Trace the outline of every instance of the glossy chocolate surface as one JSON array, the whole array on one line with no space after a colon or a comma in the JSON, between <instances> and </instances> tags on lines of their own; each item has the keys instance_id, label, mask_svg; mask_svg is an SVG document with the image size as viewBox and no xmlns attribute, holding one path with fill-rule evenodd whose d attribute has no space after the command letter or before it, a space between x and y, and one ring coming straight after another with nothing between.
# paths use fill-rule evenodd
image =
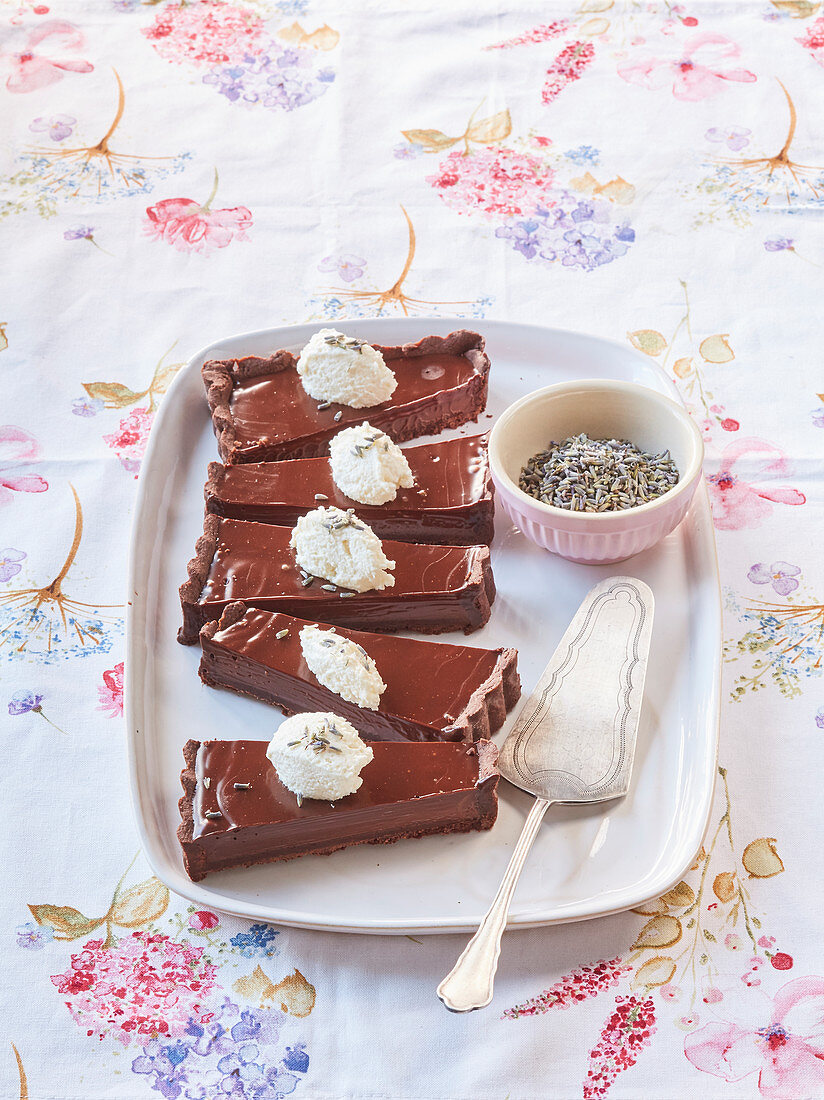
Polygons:
<instances>
[{"instance_id":1,"label":"glossy chocolate surface","mask_svg":"<svg viewBox=\"0 0 824 1100\"><path fill-rule=\"evenodd\" d=\"M353 640L372 658L385 685L377 711L362 708L321 686L304 660L299 634L308 622L281 614L237 609L242 618L215 631L213 623L201 635L202 650L201 677L206 683L224 686L283 707L289 712L331 710L352 722L365 737L398 740L458 739L464 736L488 736L499 727L508 708L516 702L519 692L514 650L493 650L336 628L338 635ZM472 719L465 714L472 704Z\"/></svg>"},{"instance_id":2,"label":"glossy chocolate surface","mask_svg":"<svg viewBox=\"0 0 824 1100\"><path fill-rule=\"evenodd\" d=\"M433 394L458 389L476 374L475 368L465 356L434 354L410 358L399 356L386 358L387 366L396 373L397 386L391 398L380 405L359 409L337 403L318 409L320 402L307 394L295 369L288 369L267 376L237 381L231 399L230 408L235 421L236 440L240 444L252 443L275 444L298 437L312 436L325 430L333 434L342 428L368 419L373 426L381 426L390 419L398 406L430 398Z\"/></svg>"},{"instance_id":3,"label":"glossy chocolate surface","mask_svg":"<svg viewBox=\"0 0 824 1100\"><path fill-rule=\"evenodd\" d=\"M205 522L218 528L213 555L201 547L205 571L202 582L198 576L180 589L185 621L181 641L196 642L199 629L205 622L218 618L228 603L240 600L252 605L312 619L358 626L376 626L381 630L400 630L411 624L422 630L476 629L487 620L494 591L487 548L412 544L386 541L382 545L387 558L394 561L395 586L342 597L339 589L329 593L320 579L305 587L289 542L292 532L289 528L209 516ZM190 565L190 577L200 569L200 563Z\"/></svg>"},{"instance_id":4,"label":"glossy chocolate surface","mask_svg":"<svg viewBox=\"0 0 824 1100\"><path fill-rule=\"evenodd\" d=\"M486 453L486 436L473 436L434 443L425 443L403 449L416 485L410 488L399 488L395 499L381 505L362 505L343 493L333 481L329 458L299 459L282 462L258 462L235 466L217 466L218 474L209 501L209 510L218 515L244 519L262 519L275 508L284 512L291 505L296 516L320 505L324 507L354 508L361 515L379 516L397 511L420 514L423 518L432 509L457 509L475 504L490 494ZM320 493L328 499L316 500L315 493Z\"/></svg>"},{"instance_id":5,"label":"glossy chocolate surface","mask_svg":"<svg viewBox=\"0 0 824 1100\"><path fill-rule=\"evenodd\" d=\"M396 442L443 431L476 419L486 404L490 364L480 334L466 330L457 330L444 337L428 336L414 344L392 347L376 345L395 374L397 386L389 402L361 409L335 403L327 405L306 395L296 368L297 360L292 353L281 349L266 357L249 356L224 360L210 360L203 364L202 373L222 461L230 464L304 458L328 454L328 440L343 427L369 419L370 423L387 431Z\"/></svg>"},{"instance_id":6,"label":"glossy chocolate surface","mask_svg":"<svg viewBox=\"0 0 824 1100\"><path fill-rule=\"evenodd\" d=\"M437 743L416 745L384 742L370 742L375 757L362 771L363 784L357 792L334 802L335 812L326 801L307 799L298 807L296 795L282 785L273 766L265 755L269 742L241 740L202 742L197 758L196 770L197 786L194 802L193 839L212 833L222 833L234 828L283 821L309 822L320 817L340 819L342 811L358 811L429 796L475 788L479 777L479 756L473 747L450 743ZM234 783L250 783L250 790L235 790ZM223 816L217 819L207 819L204 813L217 811ZM203 783L205 777L211 778L208 790Z\"/></svg>"},{"instance_id":7,"label":"glossy chocolate surface","mask_svg":"<svg viewBox=\"0 0 824 1100\"><path fill-rule=\"evenodd\" d=\"M201 598L203 602L254 599L260 597L296 597L309 602L330 602L330 595L339 596L323 590L319 580L304 588L294 551L289 547L292 529L226 519L221 521L219 543ZM384 541L384 554L396 564L391 571L395 579L394 587L357 594L351 602L364 599L387 599L400 592L405 596L443 594L461 588L469 578L473 552L464 548L400 544Z\"/></svg>"},{"instance_id":8,"label":"glossy chocolate surface","mask_svg":"<svg viewBox=\"0 0 824 1100\"><path fill-rule=\"evenodd\" d=\"M360 790L333 803L306 799L302 803L281 783L266 756L267 741L191 741L183 748L187 766L180 776L185 792L179 803L182 820L178 833L188 874L195 882L215 870L290 859L310 854L325 854L354 844L391 842L404 838L491 828L497 816L497 749L488 741L471 747L447 742L415 745L395 742L372 742L374 758L363 770Z\"/></svg>"}]
</instances>

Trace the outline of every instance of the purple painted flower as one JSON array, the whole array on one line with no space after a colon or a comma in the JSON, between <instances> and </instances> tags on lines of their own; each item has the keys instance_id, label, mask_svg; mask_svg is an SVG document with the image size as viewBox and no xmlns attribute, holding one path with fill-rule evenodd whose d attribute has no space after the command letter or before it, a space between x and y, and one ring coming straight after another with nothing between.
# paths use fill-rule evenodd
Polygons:
<instances>
[{"instance_id":1,"label":"purple painted flower","mask_svg":"<svg viewBox=\"0 0 824 1100\"><path fill-rule=\"evenodd\" d=\"M795 579L801 572L800 567L783 561L777 561L768 566L764 563L756 563L750 569L747 575L749 580L756 584L771 584L775 592L782 596L786 597L799 586L799 582Z\"/></svg>"},{"instance_id":2,"label":"purple painted flower","mask_svg":"<svg viewBox=\"0 0 824 1100\"><path fill-rule=\"evenodd\" d=\"M76 399L72 403L72 410L73 414L83 417L93 417L104 408L104 401L97 398L92 398L88 396Z\"/></svg>"},{"instance_id":3,"label":"purple painted flower","mask_svg":"<svg viewBox=\"0 0 824 1100\"><path fill-rule=\"evenodd\" d=\"M616 240L627 243L633 243L635 240L635 230L627 223L625 223L621 226L616 227L614 233Z\"/></svg>"},{"instance_id":4,"label":"purple painted flower","mask_svg":"<svg viewBox=\"0 0 824 1100\"><path fill-rule=\"evenodd\" d=\"M307 1072L309 1065L309 1056L305 1053L305 1043L297 1043L295 1047L286 1046L286 1054L283 1059L283 1065L289 1070L303 1073Z\"/></svg>"},{"instance_id":5,"label":"purple painted flower","mask_svg":"<svg viewBox=\"0 0 824 1100\"><path fill-rule=\"evenodd\" d=\"M19 563L27 557L26 553L10 547L4 549L0 549L0 583L7 582L18 573L21 571L22 567Z\"/></svg>"},{"instance_id":6,"label":"purple painted flower","mask_svg":"<svg viewBox=\"0 0 824 1100\"><path fill-rule=\"evenodd\" d=\"M415 159L423 153L424 147L418 143L406 141L393 146L393 155L396 159L407 160Z\"/></svg>"},{"instance_id":7,"label":"purple painted flower","mask_svg":"<svg viewBox=\"0 0 824 1100\"><path fill-rule=\"evenodd\" d=\"M510 240L513 248L528 259L532 259L539 251L539 242L536 235L540 225L538 221L531 220L527 221L515 221L506 226L496 230L496 236Z\"/></svg>"},{"instance_id":8,"label":"purple painted flower","mask_svg":"<svg viewBox=\"0 0 824 1100\"><path fill-rule=\"evenodd\" d=\"M86 240L93 246L100 251L111 256L112 254L98 244L94 237L94 227L88 226L78 226L63 232L64 239L68 241L77 240ZM95 415L92 413L86 413L82 412L77 415Z\"/></svg>"},{"instance_id":9,"label":"purple painted flower","mask_svg":"<svg viewBox=\"0 0 824 1100\"><path fill-rule=\"evenodd\" d=\"M304 1074L310 1065L302 1043L283 1048L279 1034L282 1014L276 1010L241 1009L239 1005L225 999L215 1006L206 1025L190 1020L184 1034L174 1042L161 1038L151 1039L143 1045L141 1054L131 1062L133 1074L145 1076L153 1089L169 1100L186 1097L224 1097L228 1100L279 1100L293 1092L301 1079L295 1073Z\"/></svg>"},{"instance_id":10,"label":"purple painted flower","mask_svg":"<svg viewBox=\"0 0 824 1100\"><path fill-rule=\"evenodd\" d=\"M360 278L364 273L367 261L361 258L350 255L326 256L318 266L318 270L324 272L333 272L348 283Z\"/></svg>"},{"instance_id":11,"label":"purple painted flower","mask_svg":"<svg viewBox=\"0 0 824 1100\"><path fill-rule=\"evenodd\" d=\"M48 132L50 138L56 142L63 141L72 134L77 119L71 116L60 114L47 119L42 117L34 119L28 128L34 132Z\"/></svg>"},{"instance_id":12,"label":"purple painted flower","mask_svg":"<svg viewBox=\"0 0 824 1100\"><path fill-rule=\"evenodd\" d=\"M40 950L44 948L47 942L53 941L54 933L53 928L40 926L32 922L28 922L16 928L18 946L30 950Z\"/></svg>"},{"instance_id":13,"label":"purple painted flower","mask_svg":"<svg viewBox=\"0 0 824 1100\"><path fill-rule=\"evenodd\" d=\"M287 48L270 39L263 39L261 53L245 55L229 65L221 65L210 70L202 79L205 84L210 85L231 102L242 102L248 105L259 104L268 109L290 111L313 101L326 92L335 79L334 71L327 68L314 70L315 52L300 48Z\"/></svg>"},{"instance_id":14,"label":"purple painted flower","mask_svg":"<svg viewBox=\"0 0 824 1100\"><path fill-rule=\"evenodd\" d=\"M616 227L610 225L612 207L601 199L580 200L564 192L558 204L550 208L536 207L529 219L513 218L495 229L495 236L511 241L513 248L529 259L535 258L549 263L560 261L564 267L578 267L590 271L625 254L635 239L635 231L627 224Z\"/></svg>"},{"instance_id":15,"label":"purple painted flower","mask_svg":"<svg viewBox=\"0 0 824 1100\"><path fill-rule=\"evenodd\" d=\"M794 240L787 238L772 238L764 241L765 250L769 252L790 251L794 251Z\"/></svg>"},{"instance_id":16,"label":"purple painted flower","mask_svg":"<svg viewBox=\"0 0 824 1100\"><path fill-rule=\"evenodd\" d=\"M41 709L41 704L44 697L31 691L20 691L13 695L8 705L8 711L11 716L17 716L32 712L39 713Z\"/></svg>"},{"instance_id":17,"label":"purple painted flower","mask_svg":"<svg viewBox=\"0 0 824 1100\"><path fill-rule=\"evenodd\" d=\"M65 231L63 235L65 240L93 240L94 227L86 226L78 226Z\"/></svg>"},{"instance_id":18,"label":"purple painted flower","mask_svg":"<svg viewBox=\"0 0 824 1100\"><path fill-rule=\"evenodd\" d=\"M811 411L811 417L814 425L818 427L824 428L824 405Z\"/></svg>"},{"instance_id":19,"label":"purple painted flower","mask_svg":"<svg viewBox=\"0 0 824 1100\"><path fill-rule=\"evenodd\" d=\"M724 129L712 128L705 133L705 138L712 142L721 143L725 143L728 148L733 151L739 151L746 147L749 143L750 136L752 132L750 129L741 127L731 127Z\"/></svg>"},{"instance_id":20,"label":"purple painted flower","mask_svg":"<svg viewBox=\"0 0 824 1100\"><path fill-rule=\"evenodd\" d=\"M8 711L10 716L19 716L31 713L37 714L60 733L66 733L54 724L45 714L42 709L42 701L44 696L31 691L19 691L13 695L8 704Z\"/></svg>"},{"instance_id":21,"label":"purple painted flower","mask_svg":"<svg viewBox=\"0 0 824 1100\"><path fill-rule=\"evenodd\" d=\"M815 723L818 728L824 730L824 705L817 710L815 718Z\"/></svg>"}]
</instances>

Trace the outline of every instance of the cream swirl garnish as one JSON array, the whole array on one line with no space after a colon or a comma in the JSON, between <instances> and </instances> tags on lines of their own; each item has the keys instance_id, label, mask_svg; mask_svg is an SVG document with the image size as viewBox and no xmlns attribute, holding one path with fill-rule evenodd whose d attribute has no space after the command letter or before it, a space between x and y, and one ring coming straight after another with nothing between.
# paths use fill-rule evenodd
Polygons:
<instances>
[{"instance_id":1,"label":"cream swirl garnish","mask_svg":"<svg viewBox=\"0 0 824 1100\"><path fill-rule=\"evenodd\" d=\"M399 487L411 488L414 481L408 462L403 452L386 433L365 422L360 425L342 430L330 442L330 463L333 479L342 492L359 503L381 505L395 499Z\"/></svg>"},{"instance_id":2,"label":"cream swirl garnish","mask_svg":"<svg viewBox=\"0 0 824 1100\"><path fill-rule=\"evenodd\" d=\"M285 720L273 735L266 755L274 767L282 784L297 796L299 805L304 798L334 801L357 791L363 783L359 773L373 758L373 750L364 743L356 729L346 720L330 712L312 712L295 715Z\"/></svg>"},{"instance_id":3,"label":"cream swirl garnish","mask_svg":"<svg viewBox=\"0 0 824 1100\"><path fill-rule=\"evenodd\" d=\"M322 402L336 402L356 408L368 407L381 404L391 397L397 385L395 375L386 364L381 353L368 344L345 335L333 329L323 329L314 334L302 350L297 363L297 371L306 392L310 397Z\"/></svg>"},{"instance_id":4,"label":"cream swirl garnish","mask_svg":"<svg viewBox=\"0 0 824 1100\"><path fill-rule=\"evenodd\" d=\"M390 571L396 564L385 557L381 541L367 524L358 519L352 511L344 511L335 507L320 507L299 518L290 538L290 545L295 551L297 563L307 575L323 578L341 587L359 592L378 590L394 586L395 580Z\"/></svg>"},{"instance_id":5,"label":"cream swirl garnish","mask_svg":"<svg viewBox=\"0 0 824 1100\"><path fill-rule=\"evenodd\" d=\"M344 699L361 707L375 711L379 707L381 695L386 688L374 662L363 647L351 640L338 635L334 628L323 630L314 624L300 629L300 641L304 660L320 684Z\"/></svg>"}]
</instances>

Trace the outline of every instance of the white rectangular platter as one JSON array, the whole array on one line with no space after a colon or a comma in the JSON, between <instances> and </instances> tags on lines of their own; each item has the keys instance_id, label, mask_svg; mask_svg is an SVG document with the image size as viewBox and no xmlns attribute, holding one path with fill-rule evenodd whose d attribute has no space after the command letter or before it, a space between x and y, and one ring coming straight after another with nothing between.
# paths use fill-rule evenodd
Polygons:
<instances>
[{"instance_id":1,"label":"white rectangular platter","mask_svg":"<svg viewBox=\"0 0 824 1100\"><path fill-rule=\"evenodd\" d=\"M268 740L283 716L263 703L203 686L198 677L199 649L175 641L181 615L177 591L202 526L205 467L218 456L199 371L204 360L300 348L318 326L301 325L230 337L202 351L179 373L159 410L141 474L132 538L126 688L131 790L143 847L156 874L176 892L197 903L255 919L301 927L366 933L463 932L476 927L498 885L532 800L502 780L498 821L489 832L424 838L214 874L195 885L186 877L176 836L183 744L187 739L242 738ZM638 576L653 588L656 616L631 791L622 801L592 808L553 808L543 824L513 900L508 927L525 927L590 918L632 907L667 890L683 875L700 847L712 800L718 738L721 618L715 545L707 495L702 484L686 520L658 546L614 568L572 564L535 547L498 510L492 560L498 593L488 625L465 640L473 646L516 646L525 696L531 691L582 598L595 582L616 573ZM576 377L626 378L677 397L673 386L653 362L620 345L565 331L499 322L477 322L492 362L488 410L492 417L517 398L538 387ZM463 326L459 320L418 318L364 320L340 325L345 332L373 343L396 345ZM487 431L493 420L484 414L459 432ZM500 742L509 730L517 708L496 740ZM441 640L465 642L463 635L443 635Z\"/></svg>"}]
</instances>

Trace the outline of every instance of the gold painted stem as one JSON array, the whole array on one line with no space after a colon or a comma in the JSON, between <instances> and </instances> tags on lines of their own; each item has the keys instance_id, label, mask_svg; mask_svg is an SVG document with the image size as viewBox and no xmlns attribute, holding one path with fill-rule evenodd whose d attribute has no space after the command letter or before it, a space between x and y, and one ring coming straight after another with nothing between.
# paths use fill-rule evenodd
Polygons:
<instances>
[{"instance_id":1,"label":"gold painted stem","mask_svg":"<svg viewBox=\"0 0 824 1100\"><path fill-rule=\"evenodd\" d=\"M400 206L408 226L408 234L409 240L408 251L406 261L402 271L398 279L389 290L388 294L394 296L399 296L403 284L410 271L416 251L416 238L414 228L409 215L405 208L406 207Z\"/></svg>"},{"instance_id":2,"label":"gold painted stem","mask_svg":"<svg viewBox=\"0 0 824 1100\"><path fill-rule=\"evenodd\" d=\"M83 520L82 509L78 495L73 485L70 486L75 502L76 519L74 537L66 559L60 571L54 579L43 591L48 595L56 599L61 593L61 586L73 563L82 538L83 530Z\"/></svg>"},{"instance_id":3,"label":"gold painted stem","mask_svg":"<svg viewBox=\"0 0 824 1100\"><path fill-rule=\"evenodd\" d=\"M797 124L797 112L792 99L783 83L778 80L786 98L790 114L790 124L786 140L776 159L780 162L785 163L789 161L789 151L794 138Z\"/></svg>"},{"instance_id":4,"label":"gold painted stem","mask_svg":"<svg viewBox=\"0 0 824 1100\"><path fill-rule=\"evenodd\" d=\"M93 151L105 154L109 152L108 143L114 133L122 118L125 106L125 91L117 70L113 70L118 87L118 107L114 118L109 128L97 146L93 147Z\"/></svg>"},{"instance_id":5,"label":"gold painted stem","mask_svg":"<svg viewBox=\"0 0 824 1100\"><path fill-rule=\"evenodd\" d=\"M211 205L215 199L218 190L219 182L219 176L217 168L214 169L214 180L213 187L206 201L200 208L200 212L204 213L209 212Z\"/></svg>"},{"instance_id":6,"label":"gold painted stem","mask_svg":"<svg viewBox=\"0 0 824 1100\"><path fill-rule=\"evenodd\" d=\"M19 1100L29 1100L29 1096L27 1079L21 1056L14 1043L11 1044L17 1063L20 1089Z\"/></svg>"}]
</instances>

